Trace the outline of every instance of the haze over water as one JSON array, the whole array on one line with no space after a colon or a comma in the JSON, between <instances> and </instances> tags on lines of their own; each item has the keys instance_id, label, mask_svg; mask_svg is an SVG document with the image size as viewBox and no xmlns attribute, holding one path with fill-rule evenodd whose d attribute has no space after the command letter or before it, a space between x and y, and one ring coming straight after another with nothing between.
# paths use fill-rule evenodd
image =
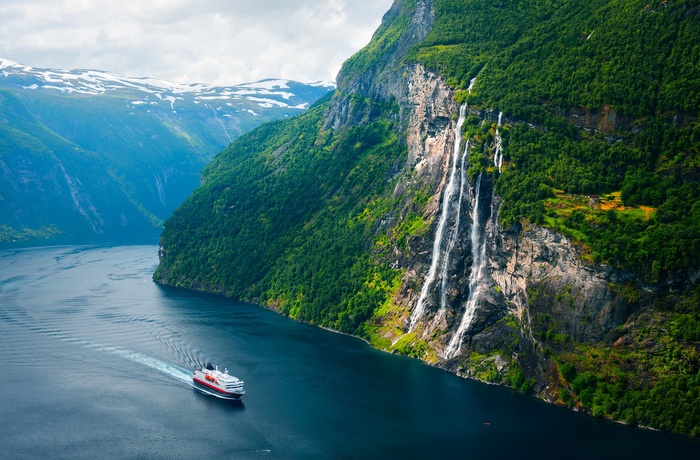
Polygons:
<instances>
[{"instance_id":1,"label":"haze over water","mask_svg":"<svg viewBox=\"0 0 700 460\"><path fill-rule=\"evenodd\" d=\"M157 245L62 246L0 250L0 450L5 458L209 458L373 458L634 458L689 457L700 453L700 443L693 440L618 425L557 408L505 389L468 381L413 360L374 351L361 341L293 321L259 307L213 296L160 287L150 280L157 263ZM246 394L239 404L204 395L190 385L190 370L207 362L224 367L246 382Z\"/></svg>"}]
</instances>

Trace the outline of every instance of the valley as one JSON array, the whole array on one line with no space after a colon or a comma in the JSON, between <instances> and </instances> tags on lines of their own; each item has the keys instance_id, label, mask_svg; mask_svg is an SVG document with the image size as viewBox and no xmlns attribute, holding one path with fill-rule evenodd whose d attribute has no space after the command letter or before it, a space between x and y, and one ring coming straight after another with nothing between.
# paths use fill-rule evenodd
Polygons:
<instances>
[{"instance_id":1,"label":"valley","mask_svg":"<svg viewBox=\"0 0 700 460\"><path fill-rule=\"evenodd\" d=\"M214 155L245 132L265 122L298 114L334 87L329 81L310 84L272 79L229 87L216 87L206 84L183 84L147 78L129 78L94 70L38 69L0 58L0 89L4 97L0 112L5 121L1 162L0 195L7 204L0 209L0 241L12 241L61 235L119 234L157 231L162 223L199 183L199 172Z\"/></svg>"}]
</instances>

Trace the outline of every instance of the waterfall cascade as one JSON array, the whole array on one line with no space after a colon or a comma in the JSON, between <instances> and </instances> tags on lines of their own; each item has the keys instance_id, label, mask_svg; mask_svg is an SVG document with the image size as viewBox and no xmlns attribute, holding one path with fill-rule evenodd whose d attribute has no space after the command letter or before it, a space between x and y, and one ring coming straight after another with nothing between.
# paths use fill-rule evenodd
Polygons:
<instances>
[{"instance_id":1,"label":"waterfall cascade","mask_svg":"<svg viewBox=\"0 0 700 460\"><path fill-rule=\"evenodd\" d=\"M450 213L450 204L453 200L456 192L458 179L457 178L458 162L461 151L461 129L466 117L466 105L462 105L457 123L454 129L454 143L452 163L449 179L443 194L440 219L437 228L433 245L432 258L430 269L422 287L420 296L410 319L409 330L412 332L425 310L425 301L438 273L438 266L447 259L444 249L443 250L445 230Z\"/></svg>"},{"instance_id":2,"label":"waterfall cascade","mask_svg":"<svg viewBox=\"0 0 700 460\"><path fill-rule=\"evenodd\" d=\"M446 249L441 276L441 293L439 314L437 319L441 318L445 313L447 305L448 270L450 259L450 255L458 239L460 225L462 205L465 188L468 194L469 186L466 174L466 160L469 154L470 142L471 141L467 140L464 151L461 158L459 196L456 208L456 215L450 238Z\"/></svg>"},{"instance_id":3,"label":"waterfall cascade","mask_svg":"<svg viewBox=\"0 0 700 460\"><path fill-rule=\"evenodd\" d=\"M462 127L466 118L466 105L461 105L457 123L454 129L454 146L447 184L444 189L441 202L440 215L433 243L430 267L421 289L421 293L410 318L408 331L412 332L425 313L427 297L439 279L439 310L433 323L433 327L445 316L448 309L447 293L449 286L449 275L450 257L460 238L461 212L465 195L470 196L470 186L466 172L471 144L467 141L463 150L461 149ZM478 175L470 208L471 227L469 234L472 261L468 284L468 296L458 325L443 353L443 359L450 359L460 352L463 338L475 318L477 305L483 289L486 264L485 224L480 216L480 201L482 176ZM500 172L502 168L502 149L499 129L502 119L502 112L499 114L495 137L494 161ZM470 93L475 83L476 77L469 84Z\"/></svg>"},{"instance_id":4,"label":"waterfall cascade","mask_svg":"<svg viewBox=\"0 0 700 460\"><path fill-rule=\"evenodd\" d=\"M495 134L495 141L494 164L498 169L500 174L502 171L502 163L503 159L502 150L502 142L499 130L501 124L503 112L499 112L497 128Z\"/></svg>"},{"instance_id":5,"label":"waterfall cascade","mask_svg":"<svg viewBox=\"0 0 700 460\"><path fill-rule=\"evenodd\" d=\"M470 234L470 238L472 257L472 263L469 281L469 293L464 312L458 328L452 337L444 353L444 358L448 359L458 354L461 348L462 339L464 334L471 324L474 318L477 304L483 285L484 270L486 265L485 249L486 249L484 229L480 222L479 211L481 180L480 174L475 185L474 201L471 214L472 222L472 226Z\"/></svg>"},{"instance_id":6,"label":"waterfall cascade","mask_svg":"<svg viewBox=\"0 0 700 460\"><path fill-rule=\"evenodd\" d=\"M470 80L470 83L468 87L468 93L471 94L471 92L476 82L477 78L478 77L475 77Z\"/></svg>"}]
</instances>

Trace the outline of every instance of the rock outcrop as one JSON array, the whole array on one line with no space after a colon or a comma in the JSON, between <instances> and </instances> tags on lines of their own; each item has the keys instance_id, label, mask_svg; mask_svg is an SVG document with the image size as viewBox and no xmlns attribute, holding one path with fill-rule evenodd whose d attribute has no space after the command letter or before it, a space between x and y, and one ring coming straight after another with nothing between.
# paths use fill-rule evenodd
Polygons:
<instances>
[{"instance_id":1,"label":"rock outcrop","mask_svg":"<svg viewBox=\"0 0 700 460\"><path fill-rule=\"evenodd\" d=\"M696 187L678 183L673 190L685 206L648 208L644 218L591 208L622 199L623 191L653 183L646 163L660 155L662 117L640 144L636 129L645 129L643 120L629 118L623 103L557 111L553 94L534 68L522 79L514 69L528 70L535 62L524 50L536 45L545 29L528 27L547 18L526 14L521 19L523 35L512 34L513 46L492 39L495 28L480 38L494 60L471 59L467 53L480 37L457 26L486 24L477 8L468 15L455 6L477 7L469 2L439 3L428 0L396 0L370 44L343 65L335 95L303 116L260 129L220 154L211 167L205 186L182 205L164 227L161 265L154 276L160 282L226 294L261 303L299 320L362 336L376 347L425 360L457 374L512 387L562 405L633 424L664 425L667 416L640 417L638 409L656 404L648 391L664 379L667 386L697 385L697 290L686 298L676 283L663 284L677 267L690 267L681 276L694 284L699 272L686 251L664 246L663 235L674 231L677 242L695 230L688 221L677 227L657 225L659 216L673 220L691 208ZM681 156L655 179L693 177L693 157ZM572 28L569 15L550 5L551 25ZM508 23L514 20L508 7L494 8L485 16ZM567 48L559 46L541 51L558 59ZM582 198L587 193L618 189L611 196ZM681 265L667 259L675 254L685 259ZM578 237L578 244L550 228ZM575 93L569 82L557 90ZM562 55L576 63L582 54ZM620 42L636 43L637 33ZM588 93L569 100L586 102ZM528 66L507 67L525 59ZM617 52L606 48L601 58ZM695 398L689 391L683 405ZM653 251L656 259L642 260Z\"/></svg>"},{"instance_id":2,"label":"rock outcrop","mask_svg":"<svg viewBox=\"0 0 700 460\"><path fill-rule=\"evenodd\" d=\"M496 227L497 234L488 251L490 264L491 277L500 295L494 298L509 305L509 311L518 317L522 324L529 325L533 315L546 314L550 316L553 330L557 333L563 334L578 342L596 342L602 340L609 331L623 322L629 315L627 303L611 290L611 284L620 275L605 267L597 267L585 264L571 242L563 236L548 229L536 227L528 230L505 231Z\"/></svg>"},{"instance_id":3,"label":"rock outcrop","mask_svg":"<svg viewBox=\"0 0 700 460\"><path fill-rule=\"evenodd\" d=\"M451 199L448 210L444 211L444 194L454 166L455 131L459 109L452 90L440 76L429 71L419 64L412 64L401 69L403 87L390 78L385 78L384 83L393 82L382 90L376 80L370 91L376 95L387 93L396 99L403 112L408 157L394 192L394 197L402 197L421 186L431 191L432 197L425 207L423 217L431 226L427 234L410 238L408 254L396 247L394 268L405 269L402 286L393 300L399 311L401 329L384 335L395 344L410 332L429 346L421 357L442 367L478 378L477 368L469 368L466 357L475 352L483 355L498 372L506 373L514 364L525 370L526 375L535 379L543 397L550 399L544 391L549 382L551 369L538 338L543 329L577 342L598 342L628 318L632 308L627 300L620 297L612 287L623 276L608 267L584 262L577 248L564 236L546 228L502 228L498 221L501 200L493 191L493 175L484 176L477 184L462 184L464 199L457 205L457 193ZM460 205L461 218L447 217L445 226L458 226L452 246L440 250L449 252L445 267L427 292L425 312L412 331L410 318L415 309L432 262L439 217L444 212L456 213ZM475 218L478 223L486 258L476 297L470 292L470 281L475 268L471 234ZM493 111L473 110L471 114L481 117L484 123L495 123L499 115ZM469 324L459 331L471 293L475 311ZM503 326L505 318L514 318L517 328ZM400 216L388 217L385 221L399 221ZM335 111L335 124L342 118ZM478 210L474 216L472 210L476 205ZM482 359L475 367L485 365Z\"/></svg>"},{"instance_id":4,"label":"rock outcrop","mask_svg":"<svg viewBox=\"0 0 700 460\"><path fill-rule=\"evenodd\" d=\"M376 63L369 65L361 61L367 58L367 54L361 51L347 62L337 77L338 91L332 102L325 121L326 128L338 129L344 126L360 123L372 114L367 112L364 107L352 98L346 97L352 94L382 100L405 100L409 90L407 83L410 79L405 77L403 60L409 48L423 40L431 29L434 19L433 7L431 0L417 0L413 11L404 11L406 2L395 2L385 15L373 41L382 36L395 21L398 16L411 16L411 22L406 33L402 34L394 43L388 44L392 39L379 40L385 48ZM353 60L359 64L354 65Z\"/></svg>"}]
</instances>

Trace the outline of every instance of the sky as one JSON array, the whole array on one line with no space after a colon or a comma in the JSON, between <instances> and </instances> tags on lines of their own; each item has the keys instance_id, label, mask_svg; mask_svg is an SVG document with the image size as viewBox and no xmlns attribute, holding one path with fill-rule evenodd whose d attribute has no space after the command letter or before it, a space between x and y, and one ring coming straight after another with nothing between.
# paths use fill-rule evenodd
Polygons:
<instances>
[{"instance_id":1,"label":"sky","mask_svg":"<svg viewBox=\"0 0 700 460\"><path fill-rule=\"evenodd\" d=\"M282 78L309 83L323 80L334 81L342 63L367 44L393 0L3 0L0 4L0 57L33 67L43 68L104 70L124 77L150 77L184 83L208 83L222 86L273 78Z\"/></svg>"}]
</instances>

